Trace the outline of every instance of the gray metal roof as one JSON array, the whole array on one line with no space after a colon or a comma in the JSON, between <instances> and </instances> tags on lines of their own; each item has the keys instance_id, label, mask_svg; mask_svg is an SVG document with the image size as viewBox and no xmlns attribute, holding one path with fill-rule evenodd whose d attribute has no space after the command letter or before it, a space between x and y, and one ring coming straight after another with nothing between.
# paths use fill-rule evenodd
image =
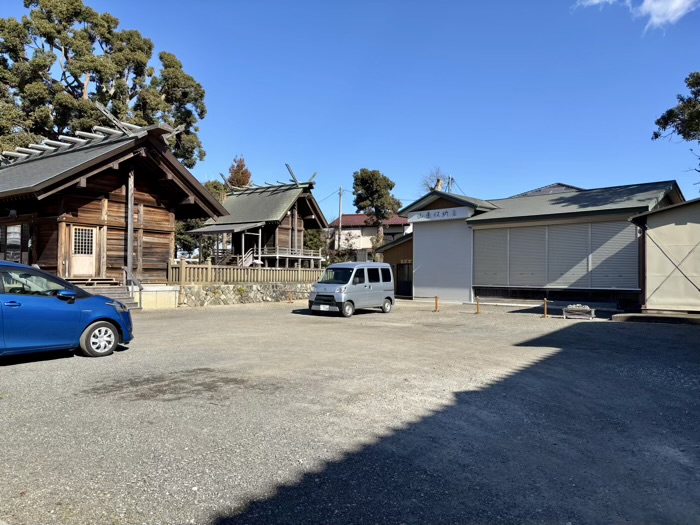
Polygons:
<instances>
[{"instance_id":1,"label":"gray metal roof","mask_svg":"<svg viewBox=\"0 0 700 525\"><path fill-rule=\"evenodd\" d=\"M227 233L235 233L262 226L266 223L262 222L253 222L233 224L221 224L221 220L217 223L191 230L186 233L191 234L204 234Z\"/></svg>"},{"instance_id":2,"label":"gray metal roof","mask_svg":"<svg viewBox=\"0 0 700 525\"><path fill-rule=\"evenodd\" d=\"M230 215L219 218L216 224L228 224L275 221L281 221L286 213L297 200L307 186L303 185L290 185L288 186L276 186L246 189L242 191L236 191L229 195L224 203L224 207Z\"/></svg>"},{"instance_id":3,"label":"gray metal roof","mask_svg":"<svg viewBox=\"0 0 700 525\"><path fill-rule=\"evenodd\" d=\"M650 210L668 193L677 186L674 180L658 182L548 194L543 194L494 200L490 200L497 208L467 219L468 223L480 223L507 221L522 219L542 219L577 214L593 214L619 212L635 212Z\"/></svg>"},{"instance_id":4,"label":"gray metal roof","mask_svg":"<svg viewBox=\"0 0 700 525\"><path fill-rule=\"evenodd\" d=\"M628 219L636 224L643 224L648 216L653 215L671 210L683 206L691 206L700 205L700 198L698 198L687 201L645 212Z\"/></svg>"},{"instance_id":5,"label":"gray metal roof","mask_svg":"<svg viewBox=\"0 0 700 525\"><path fill-rule=\"evenodd\" d=\"M123 149L127 149L139 138L146 134L145 132L137 135L103 140L96 143L91 142L83 146L68 148L64 151L50 152L40 155L34 155L28 159L1 166L0 171L0 195L22 193L39 188L45 183L52 181L57 177L63 175L67 176L82 166L103 156Z\"/></svg>"},{"instance_id":6,"label":"gray metal roof","mask_svg":"<svg viewBox=\"0 0 700 525\"><path fill-rule=\"evenodd\" d=\"M398 215L405 216L410 212L419 210L438 199L441 198L455 202L456 205L469 206L475 209L486 210L490 210L496 207L488 201L467 196L458 195L456 194L434 190L398 211Z\"/></svg>"}]
</instances>

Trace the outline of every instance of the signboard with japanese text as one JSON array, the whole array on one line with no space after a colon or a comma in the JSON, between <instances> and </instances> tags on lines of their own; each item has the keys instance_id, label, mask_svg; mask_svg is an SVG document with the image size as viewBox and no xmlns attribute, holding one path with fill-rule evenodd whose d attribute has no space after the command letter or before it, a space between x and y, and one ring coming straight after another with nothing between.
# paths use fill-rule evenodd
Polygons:
<instances>
[{"instance_id":1,"label":"signboard with japanese text","mask_svg":"<svg viewBox=\"0 0 700 525\"><path fill-rule=\"evenodd\" d=\"M447 220L466 219L472 215L472 209L468 207L459 207L453 208L431 210L426 210L413 212L409 212L408 217L408 223L425 222L431 222Z\"/></svg>"}]
</instances>

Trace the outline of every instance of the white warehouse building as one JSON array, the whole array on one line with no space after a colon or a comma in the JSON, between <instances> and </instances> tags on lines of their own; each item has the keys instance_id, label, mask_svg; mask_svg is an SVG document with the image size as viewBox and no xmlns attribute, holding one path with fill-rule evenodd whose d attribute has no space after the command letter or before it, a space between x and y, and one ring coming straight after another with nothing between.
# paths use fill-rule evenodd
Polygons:
<instances>
[{"instance_id":1,"label":"white warehouse building","mask_svg":"<svg viewBox=\"0 0 700 525\"><path fill-rule=\"evenodd\" d=\"M641 289L640 264L641 245L637 227L628 220L631 216L683 202L684 198L675 181L657 182L587 190L559 183L504 199L484 200L437 191L433 191L399 211L413 226L413 297L420 298L439 296L442 301L473 302L475 295L486 297L585 299L638 303Z\"/></svg>"}]
</instances>

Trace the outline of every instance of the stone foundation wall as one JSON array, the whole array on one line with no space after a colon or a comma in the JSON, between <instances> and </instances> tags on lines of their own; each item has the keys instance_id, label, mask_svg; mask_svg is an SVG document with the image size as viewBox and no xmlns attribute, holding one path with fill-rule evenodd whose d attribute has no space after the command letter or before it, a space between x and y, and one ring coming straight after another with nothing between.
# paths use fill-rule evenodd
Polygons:
<instances>
[{"instance_id":1,"label":"stone foundation wall","mask_svg":"<svg viewBox=\"0 0 700 525\"><path fill-rule=\"evenodd\" d=\"M294 299L306 299L311 288L312 284L290 283L263 283L261 284L247 284L227 285L221 284L199 285L186 285L181 287L179 306L199 307L203 306L226 305L261 302L280 302L289 300L289 294L291 290Z\"/></svg>"}]
</instances>

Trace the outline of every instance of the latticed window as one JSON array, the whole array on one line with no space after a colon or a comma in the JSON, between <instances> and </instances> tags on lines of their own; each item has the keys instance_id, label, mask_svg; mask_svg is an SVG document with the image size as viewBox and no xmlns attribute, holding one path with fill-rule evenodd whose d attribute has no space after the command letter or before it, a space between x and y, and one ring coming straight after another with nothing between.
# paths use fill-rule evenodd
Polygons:
<instances>
[{"instance_id":1,"label":"latticed window","mask_svg":"<svg viewBox=\"0 0 700 525\"><path fill-rule=\"evenodd\" d=\"M72 253L75 255L92 255L94 248L94 229L90 228L74 227L73 230L73 249Z\"/></svg>"}]
</instances>

